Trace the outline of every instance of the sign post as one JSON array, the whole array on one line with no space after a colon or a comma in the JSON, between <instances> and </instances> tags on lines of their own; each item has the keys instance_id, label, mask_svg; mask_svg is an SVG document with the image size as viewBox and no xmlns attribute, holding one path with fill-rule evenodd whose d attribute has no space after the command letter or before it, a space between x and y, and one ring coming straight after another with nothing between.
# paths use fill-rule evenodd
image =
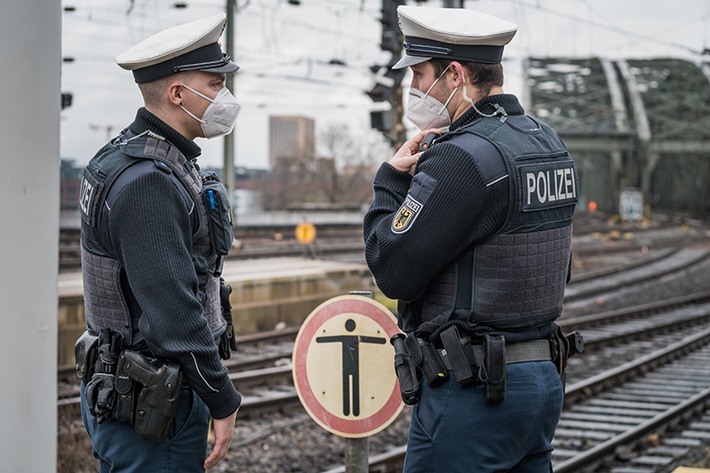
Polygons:
<instances>
[{"instance_id":1,"label":"sign post","mask_svg":"<svg viewBox=\"0 0 710 473\"><path fill-rule=\"evenodd\" d=\"M372 299L359 295L348 295L333 298L318 306L303 323L296 338L293 353L293 371L294 383L300 400L309 415L325 430L348 439L346 455L346 473L366 473L368 469L368 437L382 430L396 418L403 408L399 387L394 368L394 349L389 342L392 335L399 332L394 315L385 307Z\"/></svg>"}]
</instances>

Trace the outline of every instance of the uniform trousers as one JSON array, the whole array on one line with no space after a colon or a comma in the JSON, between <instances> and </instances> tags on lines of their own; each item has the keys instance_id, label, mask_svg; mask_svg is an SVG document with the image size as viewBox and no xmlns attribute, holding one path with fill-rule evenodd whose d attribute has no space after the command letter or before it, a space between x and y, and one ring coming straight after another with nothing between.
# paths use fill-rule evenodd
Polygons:
<instances>
[{"instance_id":1,"label":"uniform trousers","mask_svg":"<svg viewBox=\"0 0 710 473\"><path fill-rule=\"evenodd\" d=\"M90 412L85 399L84 387L82 383L81 392L81 406L83 421L92 444L93 454L99 461L99 473L204 473L203 463L207 455L207 438L210 415L207 406L189 387L183 386L180 393L177 412L173 425L163 442L159 442L147 439L134 431L130 425L117 421L98 424Z\"/></svg>"},{"instance_id":2,"label":"uniform trousers","mask_svg":"<svg viewBox=\"0 0 710 473\"><path fill-rule=\"evenodd\" d=\"M555 366L551 361L507 364L507 388L506 399L498 404L485 401L485 385L479 384L466 388L459 387L452 372L443 385L433 389L423 382L420 402L413 408L404 469L404 473L550 473L553 435L560 417L565 390Z\"/></svg>"}]
</instances>

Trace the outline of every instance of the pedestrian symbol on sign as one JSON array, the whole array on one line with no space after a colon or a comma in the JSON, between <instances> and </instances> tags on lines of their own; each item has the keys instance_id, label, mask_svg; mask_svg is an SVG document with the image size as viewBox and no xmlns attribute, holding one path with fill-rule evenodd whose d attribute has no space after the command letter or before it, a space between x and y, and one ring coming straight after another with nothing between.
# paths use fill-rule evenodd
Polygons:
<instances>
[{"instance_id":1,"label":"pedestrian symbol on sign","mask_svg":"<svg viewBox=\"0 0 710 473\"><path fill-rule=\"evenodd\" d=\"M342 361L343 411L343 415L347 416L350 415L350 394L352 388L352 412L353 416L359 416L360 412L359 383L359 343L386 344L386 338L354 335L341 335L339 336L316 337L316 343L329 343L338 342L342 343ZM349 332L353 332L357 326L353 319L348 319L345 323L345 329Z\"/></svg>"}]
</instances>

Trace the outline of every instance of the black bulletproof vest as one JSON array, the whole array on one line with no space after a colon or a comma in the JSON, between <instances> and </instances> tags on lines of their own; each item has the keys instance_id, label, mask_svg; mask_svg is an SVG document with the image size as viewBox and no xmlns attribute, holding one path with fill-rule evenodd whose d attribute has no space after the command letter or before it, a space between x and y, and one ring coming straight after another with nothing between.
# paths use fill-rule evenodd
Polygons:
<instances>
[{"instance_id":1,"label":"black bulletproof vest","mask_svg":"<svg viewBox=\"0 0 710 473\"><path fill-rule=\"evenodd\" d=\"M183 156L178 149L161 137L150 132L135 136L129 131L102 148L85 168L80 193L80 205L82 240L81 245L85 312L88 327L94 331L111 328L121 333L131 345L140 342L136 328L140 310L130 310L136 303L121 264L111 246L108 231L108 221L111 205L118 192L129 182L144 173L159 170L164 172L177 181L176 186L191 212L193 228L192 248L196 255L203 256L211 266L218 257L211 246L207 212L201 196L202 180L194 165ZM219 278L208 273L204 289L203 313L214 335L218 335L224 330L225 322L222 316L219 297Z\"/></svg>"},{"instance_id":2,"label":"black bulletproof vest","mask_svg":"<svg viewBox=\"0 0 710 473\"><path fill-rule=\"evenodd\" d=\"M571 255L573 211L578 198L579 184L575 164L559 137L551 128L528 117L510 117L507 121L496 118L482 118L455 132L448 142L469 151L488 183L507 177L509 185L508 213L500 230L488 240L471 248L434 279L421 300L420 316L423 330L429 333L452 318L481 327L482 331L517 332L518 341L536 338L560 315ZM492 168L491 163L501 159L481 151L481 138L493 146L503 158L506 170Z\"/></svg>"}]
</instances>

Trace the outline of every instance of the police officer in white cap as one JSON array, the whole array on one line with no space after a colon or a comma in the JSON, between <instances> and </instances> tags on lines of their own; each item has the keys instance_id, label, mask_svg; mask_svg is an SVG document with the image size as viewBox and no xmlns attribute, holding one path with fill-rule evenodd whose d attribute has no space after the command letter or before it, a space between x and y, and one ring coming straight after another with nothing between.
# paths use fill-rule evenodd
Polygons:
<instances>
[{"instance_id":1,"label":"police officer in white cap","mask_svg":"<svg viewBox=\"0 0 710 473\"><path fill-rule=\"evenodd\" d=\"M580 349L581 339L562 335L554 321L561 315L564 289L569 277L573 212L577 201L578 179L574 163L557 134L541 121L526 115L516 96L503 93L502 53L517 31L516 24L472 10L401 6L397 9L406 52L394 68L411 67L412 77L406 116L422 131L405 143L389 162L383 164L374 178L374 200L363 221L367 262L383 294L399 301L399 324L406 336L400 348L410 356L397 358L404 401L414 404L404 471L410 473L551 472L551 443L563 403L563 376L568 356ZM410 383L403 375L416 371L418 381Z\"/></svg>"},{"instance_id":2,"label":"police officer in white cap","mask_svg":"<svg viewBox=\"0 0 710 473\"><path fill-rule=\"evenodd\" d=\"M225 86L225 77L238 69L217 43L226 25L226 15L220 14L158 32L116 57L119 66L132 71L145 103L129 126L97 152L85 169L81 190L82 256L87 331L77 343L77 371L82 380L82 415L101 472L202 472L224 458L230 443L241 398L220 361L235 347L228 305L228 287L220 286L221 261L231 245L232 232L228 199L224 187L214 175L201 175L195 161L202 151L193 140L198 137L212 138L232 132L241 106ZM210 449L207 443L210 417L215 445Z\"/></svg>"}]
</instances>

